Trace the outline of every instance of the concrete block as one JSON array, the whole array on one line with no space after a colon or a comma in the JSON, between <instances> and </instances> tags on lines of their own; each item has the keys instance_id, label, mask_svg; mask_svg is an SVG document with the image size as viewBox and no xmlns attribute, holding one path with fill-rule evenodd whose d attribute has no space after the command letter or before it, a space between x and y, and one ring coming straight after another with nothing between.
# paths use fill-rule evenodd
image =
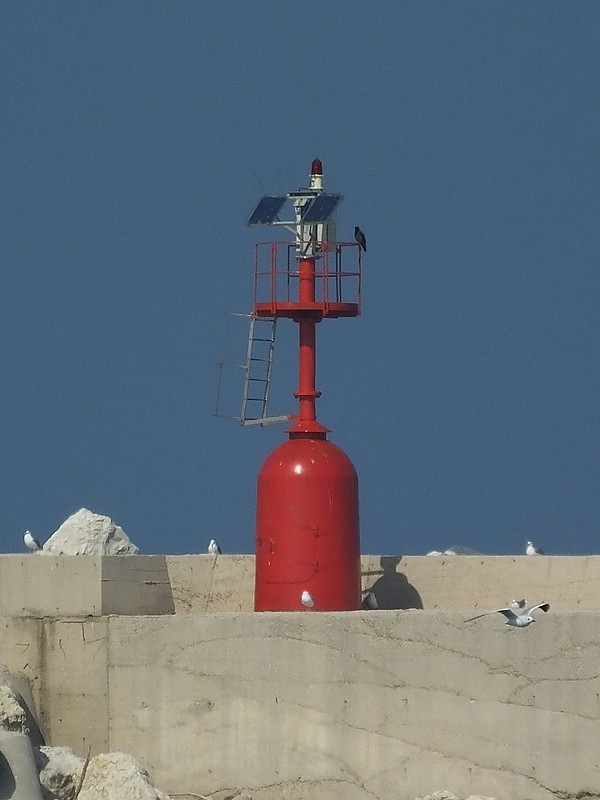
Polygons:
<instances>
[{"instance_id":1,"label":"concrete block","mask_svg":"<svg viewBox=\"0 0 600 800\"><path fill-rule=\"evenodd\" d=\"M165 556L58 556L27 554L27 555L0 555L0 617L63 617L99 616L109 614L167 614L175 612Z\"/></svg>"},{"instance_id":2,"label":"concrete block","mask_svg":"<svg viewBox=\"0 0 600 800\"><path fill-rule=\"evenodd\" d=\"M30 616L35 617L101 614L101 558L77 556L39 556L35 554L21 555L0 555L0 617L13 617Z\"/></svg>"},{"instance_id":3,"label":"concrete block","mask_svg":"<svg viewBox=\"0 0 600 800\"><path fill-rule=\"evenodd\" d=\"M78 619L44 620L42 645L44 656L40 693L40 715L47 742L54 746L69 746L79 757L85 757L90 747L93 754L109 750L107 662L108 639L107 634L108 618L89 618Z\"/></svg>"},{"instance_id":4,"label":"concrete block","mask_svg":"<svg viewBox=\"0 0 600 800\"><path fill-rule=\"evenodd\" d=\"M373 590L381 610L420 608L445 611L458 610L466 612L495 607L523 597L532 602L548 599L556 609L600 609L600 556L577 557L561 556L374 556L364 555L362 559L362 584L364 595ZM254 556L249 555L212 557L207 555L166 556L167 566L176 613L212 613L253 611L254 575Z\"/></svg>"},{"instance_id":5,"label":"concrete block","mask_svg":"<svg viewBox=\"0 0 600 800\"><path fill-rule=\"evenodd\" d=\"M39 777L32 746L28 736L21 733L9 731L0 731L0 798L6 798L12 800L43 800Z\"/></svg>"},{"instance_id":6,"label":"concrete block","mask_svg":"<svg viewBox=\"0 0 600 800\"><path fill-rule=\"evenodd\" d=\"M500 606L514 598L537 602L548 599L554 610L600 609L600 556L362 556L363 590L374 592L382 609L415 607L415 601L427 610L456 611L483 610Z\"/></svg>"},{"instance_id":7,"label":"concrete block","mask_svg":"<svg viewBox=\"0 0 600 800\"><path fill-rule=\"evenodd\" d=\"M246 555L224 555L216 557L208 555L167 556L166 561L176 613L193 613L248 612L254 610L254 556Z\"/></svg>"},{"instance_id":8,"label":"concrete block","mask_svg":"<svg viewBox=\"0 0 600 800\"><path fill-rule=\"evenodd\" d=\"M444 786L462 798L475 793L506 800L522 797L534 800L573 796L582 791L600 794L596 733L600 718L596 612L550 613L526 630L509 629L499 614L465 625L463 615L421 611L374 611L327 614L181 615L140 619L113 616L109 621L109 717L111 749L124 749L138 759L167 792L184 794L196 787L209 795L224 789L248 792L256 800L271 799L273 787L285 787L286 797L295 800L337 787L331 797L351 797L357 800L410 800ZM193 757L180 760L194 741Z\"/></svg>"},{"instance_id":9,"label":"concrete block","mask_svg":"<svg viewBox=\"0 0 600 800\"><path fill-rule=\"evenodd\" d=\"M151 615L174 613L175 609L166 560L165 556L107 556L102 558L102 582L101 607L103 615L116 614Z\"/></svg>"}]
</instances>

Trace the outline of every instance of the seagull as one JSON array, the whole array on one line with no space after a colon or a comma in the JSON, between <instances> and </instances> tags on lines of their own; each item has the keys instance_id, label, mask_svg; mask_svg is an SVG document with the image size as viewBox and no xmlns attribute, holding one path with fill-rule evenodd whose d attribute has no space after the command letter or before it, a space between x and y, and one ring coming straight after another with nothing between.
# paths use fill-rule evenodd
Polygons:
<instances>
[{"instance_id":1,"label":"seagull","mask_svg":"<svg viewBox=\"0 0 600 800\"><path fill-rule=\"evenodd\" d=\"M510 605L511 610L516 611L519 609L523 609L524 608L526 604L526 600L524 599L519 600L513 599L512 598Z\"/></svg>"},{"instance_id":2,"label":"seagull","mask_svg":"<svg viewBox=\"0 0 600 800\"><path fill-rule=\"evenodd\" d=\"M470 622L490 614L497 613L503 614L506 618L506 624L510 626L519 627L526 627L536 620L531 615L533 611L539 608L546 613L550 608L550 603L544 602L525 609L520 613L516 613L510 608L502 608L487 612L465 620L465 622Z\"/></svg>"},{"instance_id":3,"label":"seagull","mask_svg":"<svg viewBox=\"0 0 600 800\"><path fill-rule=\"evenodd\" d=\"M376 596L371 590L366 597L366 606L370 609L375 610L379 608L378 602Z\"/></svg>"},{"instance_id":4,"label":"seagull","mask_svg":"<svg viewBox=\"0 0 600 800\"><path fill-rule=\"evenodd\" d=\"M222 551L215 539L211 539L208 546L208 553L216 556L222 553Z\"/></svg>"},{"instance_id":5,"label":"seagull","mask_svg":"<svg viewBox=\"0 0 600 800\"><path fill-rule=\"evenodd\" d=\"M365 235L358 226L355 226L354 233L355 240L359 244L359 248L363 248L362 249L365 253L367 249L366 244L366 239Z\"/></svg>"},{"instance_id":6,"label":"seagull","mask_svg":"<svg viewBox=\"0 0 600 800\"><path fill-rule=\"evenodd\" d=\"M311 594L307 590L303 590L301 597L301 601L303 605L307 608L312 608L314 605L314 600Z\"/></svg>"},{"instance_id":7,"label":"seagull","mask_svg":"<svg viewBox=\"0 0 600 800\"><path fill-rule=\"evenodd\" d=\"M26 530L23 537L26 547L32 552L38 551L42 549L42 546L39 541L35 538L33 536L29 530Z\"/></svg>"},{"instance_id":8,"label":"seagull","mask_svg":"<svg viewBox=\"0 0 600 800\"><path fill-rule=\"evenodd\" d=\"M528 539L527 543L525 553L526 551L526 555L543 555L546 553L540 548L536 547L532 541Z\"/></svg>"}]
</instances>

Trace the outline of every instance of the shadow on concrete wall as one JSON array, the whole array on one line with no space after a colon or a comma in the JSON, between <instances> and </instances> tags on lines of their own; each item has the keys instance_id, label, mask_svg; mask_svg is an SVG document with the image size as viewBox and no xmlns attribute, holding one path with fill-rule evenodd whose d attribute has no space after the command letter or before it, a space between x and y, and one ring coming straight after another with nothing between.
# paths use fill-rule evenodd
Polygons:
<instances>
[{"instance_id":1,"label":"shadow on concrete wall","mask_svg":"<svg viewBox=\"0 0 600 800\"><path fill-rule=\"evenodd\" d=\"M16 789L16 782L11 768L7 760L4 755L0 752L0 800L9 800L14 796Z\"/></svg>"},{"instance_id":2,"label":"shadow on concrete wall","mask_svg":"<svg viewBox=\"0 0 600 800\"><path fill-rule=\"evenodd\" d=\"M371 608L368 601L369 592L373 594L377 602L377 607L384 610L397 609L423 609L422 599L415 587L411 584L403 573L397 571L398 564L402 561L402 556L382 556L380 560L381 571L364 573L362 576L381 575L369 588L363 601L362 607L366 609Z\"/></svg>"}]
</instances>

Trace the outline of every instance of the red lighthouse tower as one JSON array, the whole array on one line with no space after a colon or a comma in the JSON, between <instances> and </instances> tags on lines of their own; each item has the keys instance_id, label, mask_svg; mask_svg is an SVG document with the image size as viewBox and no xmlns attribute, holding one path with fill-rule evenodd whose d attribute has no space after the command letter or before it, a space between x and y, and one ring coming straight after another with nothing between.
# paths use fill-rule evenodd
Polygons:
<instances>
[{"instance_id":1,"label":"red lighthouse tower","mask_svg":"<svg viewBox=\"0 0 600 800\"><path fill-rule=\"evenodd\" d=\"M356 243L337 242L335 234L335 211L343 196L324 192L321 160L313 160L308 187L277 197L262 197L247 224L281 226L295 234L292 242L267 242L256 246L254 317L289 318L299 325L299 385L295 394L300 404L288 431L289 439L268 456L259 472L257 489L255 611L335 611L360 609L361 602L358 481L355 467L341 449L327 439L328 430L317 421L315 404L320 392L316 390L316 325L324 319L357 316L360 312L361 249ZM280 219L289 204L293 207L292 220Z\"/></svg>"}]
</instances>

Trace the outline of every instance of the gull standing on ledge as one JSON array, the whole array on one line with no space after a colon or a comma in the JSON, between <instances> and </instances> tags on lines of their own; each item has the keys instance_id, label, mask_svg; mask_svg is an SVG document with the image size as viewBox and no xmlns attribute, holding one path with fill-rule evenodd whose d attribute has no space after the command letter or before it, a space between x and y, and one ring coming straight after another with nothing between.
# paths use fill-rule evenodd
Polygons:
<instances>
[{"instance_id":1,"label":"gull standing on ledge","mask_svg":"<svg viewBox=\"0 0 600 800\"><path fill-rule=\"evenodd\" d=\"M311 609L314 605L314 600L311 595L307 590L303 590L301 597L301 601L304 606Z\"/></svg>"},{"instance_id":2,"label":"gull standing on ledge","mask_svg":"<svg viewBox=\"0 0 600 800\"><path fill-rule=\"evenodd\" d=\"M550 603L545 602L523 609L523 612L517 613L510 608L506 608L498 609L480 614L464 621L469 622L490 614L497 613L503 614L506 618L506 624L510 626L519 627L526 627L536 620L531 615L533 611L539 608L546 613L550 608Z\"/></svg>"},{"instance_id":3,"label":"gull standing on ledge","mask_svg":"<svg viewBox=\"0 0 600 800\"><path fill-rule=\"evenodd\" d=\"M536 547L532 541L528 539L527 543L525 553L526 551L526 555L543 555L546 553L540 548Z\"/></svg>"},{"instance_id":4,"label":"gull standing on ledge","mask_svg":"<svg viewBox=\"0 0 600 800\"><path fill-rule=\"evenodd\" d=\"M25 544L29 551L34 552L42 550L42 546L39 541L35 538L33 536L29 530L26 530L23 539Z\"/></svg>"},{"instance_id":5,"label":"gull standing on ledge","mask_svg":"<svg viewBox=\"0 0 600 800\"><path fill-rule=\"evenodd\" d=\"M215 556L222 554L222 551L215 539L211 539L208 546L208 553Z\"/></svg>"}]
</instances>

